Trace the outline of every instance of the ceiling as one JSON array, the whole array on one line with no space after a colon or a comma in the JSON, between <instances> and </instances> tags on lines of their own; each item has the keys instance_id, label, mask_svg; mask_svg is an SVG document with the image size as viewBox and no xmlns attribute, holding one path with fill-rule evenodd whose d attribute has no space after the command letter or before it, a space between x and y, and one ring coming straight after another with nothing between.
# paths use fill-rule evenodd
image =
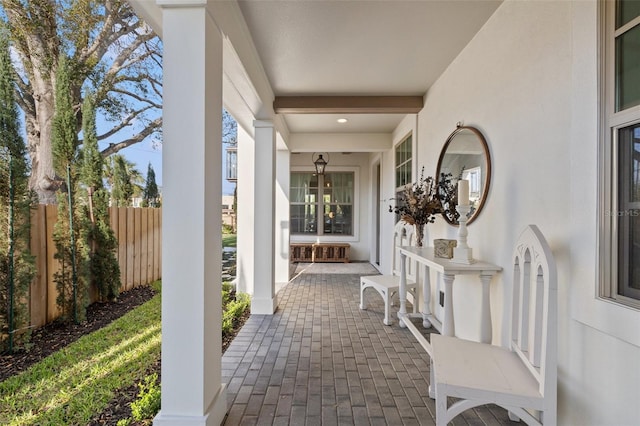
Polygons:
<instances>
[{"instance_id":1,"label":"ceiling","mask_svg":"<svg viewBox=\"0 0 640 426\"><path fill-rule=\"evenodd\" d=\"M422 96L444 71L499 6L500 1L478 0L432 0L330 1L326 0L296 1L239 0L240 8L275 96ZM391 133L405 114L346 114L286 114L284 118L291 133L348 133L352 132ZM336 118L347 118L347 123L339 124Z\"/></svg>"}]
</instances>

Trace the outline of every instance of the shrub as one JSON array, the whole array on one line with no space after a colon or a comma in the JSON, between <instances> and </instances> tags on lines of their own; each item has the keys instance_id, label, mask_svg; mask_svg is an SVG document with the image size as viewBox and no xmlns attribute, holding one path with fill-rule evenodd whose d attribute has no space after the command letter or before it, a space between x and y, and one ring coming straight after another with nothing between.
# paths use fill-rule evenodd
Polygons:
<instances>
[{"instance_id":1,"label":"shrub","mask_svg":"<svg viewBox=\"0 0 640 426\"><path fill-rule=\"evenodd\" d=\"M235 298L235 289L233 285L227 282L223 282L222 285L222 309L224 310L226 305L232 300Z\"/></svg>"},{"instance_id":2,"label":"shrub","mask_svg":"<svg viewBox=\"0 0 640 426\"><path fill-rule=\"evenodd\" d=\"M248 294L242 293L236 293L235 300L231 300L223 307L222 330L223 334L229 333L233 328L236 322L250 306L250 299Z\"/></svg>"},{"instance_id":3,"label":"shrub","mask_svg":"<svg viewBox=\"0 0 640 426\"><path fill-rule=\"evenodd\" d=\"M158 375L155 373L145 377L144 382L138 384L139 388L140 389L136 400L131 403L132 416L134 421L141 421L153 418L160 409L161 403L161 391L158 382Z\"/></svg>"}]
</instances>

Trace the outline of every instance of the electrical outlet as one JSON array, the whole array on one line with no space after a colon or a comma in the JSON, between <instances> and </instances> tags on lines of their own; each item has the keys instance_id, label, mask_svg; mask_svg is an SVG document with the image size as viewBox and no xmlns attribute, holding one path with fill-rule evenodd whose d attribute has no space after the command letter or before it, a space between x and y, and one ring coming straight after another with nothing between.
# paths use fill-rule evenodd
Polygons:
<instances>
[{"instance_id":1,"label":"electrical outlet","mask_svg":"<svg viewBox=\"0 0 640 426\"><path fill-rule=\"evenodd\" d=\"M440 291L439 294L439 303L441 307L444 307L444 299L445 295L443 291Z\"/></svg>"}]
</instances>

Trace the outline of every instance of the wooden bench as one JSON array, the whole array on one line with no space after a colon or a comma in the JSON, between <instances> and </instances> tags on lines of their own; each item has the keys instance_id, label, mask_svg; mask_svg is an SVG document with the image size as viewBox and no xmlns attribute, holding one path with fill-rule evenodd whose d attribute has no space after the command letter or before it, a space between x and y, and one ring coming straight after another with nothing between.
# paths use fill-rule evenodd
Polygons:
<instances>
[{"instance_id":1,"label":"wooden bench","mask_svg":"<svg viewBox=\"0 0 640 426\"><path fill-rule=\"evenodd\" d=\"M346 243L290 243L290 262L341 262L348 263L350 260L350 244Z\"/></svg>"},{"instance_id":2,"label":"wooden bench","mask_svg":"<svg viewBox=\"0 0 640 426\"><path fill-rule=\"evenodd\" d=\"M544 237L536 226L530 225L522 232L514 252L514 278L512 294L511 331L510 343L508 348L432 334L431 343L433 350L431 383L435 388L436 410L436 425L445 426L456 416L466 410L481 405L493 403L508 410L511 420L520 419L530 425L555 425L557 421L557 278L555 262ZM459 399L448 407L448 397Z\"/></svg>"}]
</instances>

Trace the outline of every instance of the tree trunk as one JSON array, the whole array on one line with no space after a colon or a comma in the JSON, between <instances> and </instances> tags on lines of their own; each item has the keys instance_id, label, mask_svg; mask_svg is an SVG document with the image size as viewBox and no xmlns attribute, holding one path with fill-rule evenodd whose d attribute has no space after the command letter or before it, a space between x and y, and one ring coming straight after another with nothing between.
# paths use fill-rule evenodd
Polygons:
<instances>
[{"instance_id":1,"label":"tree trunk","mask_svg":"<svg viewBox=\"0 0 640 426\"><path fill-rule=\"evenodd\" d=\"M32 163L32 169L29 185L38 195L40 204L56 204L55 191L60 186L54 169L52 149L51 145L53 116L55 111L54 100L55 87L51 77L42 74L39 70L43 68L39 64L33 63L34 78L32 83L34 91L35 116L26 115L26 121L28 145Z\"/></svg>"},{"instance_id":2,"label":"tree trunk","mask_svg":"<svg viewBox=\"0 0 640 426\"><path fill-rule=\"evenodd\" d=\"M161 79L155 70L162 54L157 38L133 15L127 3L120 0L84 1L34 0L1 0L0 24L6 24L11 34L12 46L19 57L16 65L17 101L24 113L28 148L31 164L29 186L38 196L40 204L56 204L55 192L63 185L64 179L56 175L52 147L53 120L55 109L55 85L60 51L73 52L73 77L70 85L77 118L81 117L79 106L82 102L81 88L88 77L101 95L97 101L112 115L126 117L105 133L106 137L117 134L125 138L104 148L103 157L145 139L159 130L162 124L162 116L154 118L161 110ZM136 134L129 136L131 131L118 132L136 123ZM132 86L137 89L130 92Z\"/></svg>"},{"instance_id":3,"label":"tree trunk","mask_svg":"<svg viewBox=\"0 0 640 426\"><path fill-rule=\"evenodd\" d=\"M55 16L55 2L51 0L40 2L17 3L2 1L15 41L14 45L21 59L24 72L28 80L29 93L23 93L21 97L23 104L21 105L25 115L28 149L32 164L32 170L28 186L37 193L40 203L47 204L56 204L55 191L58 185L54 168L51 147L52 126L55 107L55 78L60 41L57 35ZM30 27L30 16L37 16L39 20L34 28Z\"/></svg>"}]
</instances>

